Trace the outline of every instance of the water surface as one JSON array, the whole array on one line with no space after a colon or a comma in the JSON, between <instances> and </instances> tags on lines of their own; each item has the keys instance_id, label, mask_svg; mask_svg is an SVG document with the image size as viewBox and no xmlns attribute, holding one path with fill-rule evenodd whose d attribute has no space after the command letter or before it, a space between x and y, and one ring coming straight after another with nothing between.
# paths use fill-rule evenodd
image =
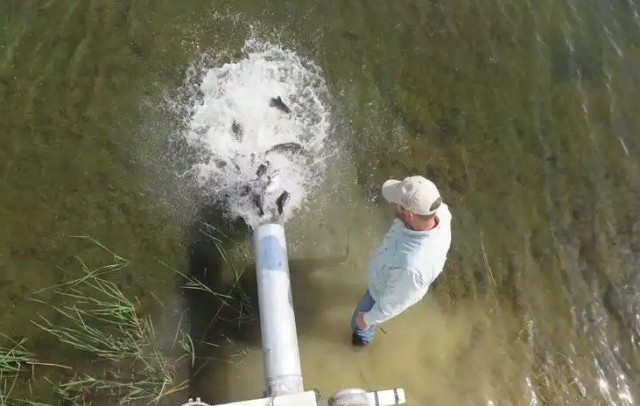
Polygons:
<instances>
[{"instance_id":1,"label":"water surface","mask_svg":"<svg viewBox=\"0 0 640 406\"><path fill-rule=\"evenodd\" d=\"M639 158L640 4L634 1L411 1L401 4L378 1L241 1L227 2L29 2L0 2L0 128L4 137L0 152L0 292L4 304L0 331L47 341L29 321L44 307L27 300L36 290L74 277L73 256L91 257L95 251L70 236L89 234L133 262L120 283L155 315L174 316L176 274L157 262L197 273L211 264L228 273L211 252L211 243L190 234L198 220L212 217L197 211L203 201L175 175L166 143L180 128L165 103L183 83L187 69L205 53L225 62L244 57L239 49L250 36L291 49L321 66L331 99L332 138L341 144L339 158L305 209L287 225L305 385L327 396L343 387L404 387L412 404L635 405L638 397L640 310L638 267L640 259ZM349 316L365 285L366 260L389 224L388 214L376 195L383 179L426 172L439 186L453 213L453 245L446 269L423 302L385 325L374 347L358 352L349 347ZM258 397L264 387L255 320L240 324L221 321L206 332L221 348L199 353L207 362L193 379L193 390L212 403ZM204 319L212 316L193 300L191 313ZM223 290L234 275L216 277ZM247 244L240 232L230 250ZM243 269L251 262L247 257L233 267Z\"/></svg>"}]
</instances>

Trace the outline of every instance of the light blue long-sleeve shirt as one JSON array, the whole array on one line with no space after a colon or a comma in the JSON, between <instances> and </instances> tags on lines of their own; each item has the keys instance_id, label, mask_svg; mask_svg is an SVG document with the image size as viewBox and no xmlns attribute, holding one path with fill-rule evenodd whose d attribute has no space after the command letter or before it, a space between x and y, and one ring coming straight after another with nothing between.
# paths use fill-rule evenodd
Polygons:
<instances>
[{"instance_id":1,"label":"light blue long-sleeve shirt","mask_svg":"<svg viewBox=\"0 0 640 406\"><path fill-rule=\"evenodd\" d=\"M396 316L422 299L428 290L429 286L443 270L451 242L451 214L446 204L442 204L437 211L438 225L433 229L426 231L414 231L407 228L401 220L396 219L369 263L368 270L368 285L369 293L376 302L372 309L364 315L364 321L368 326L382 323Z\"/></svg>"}]
</instances>

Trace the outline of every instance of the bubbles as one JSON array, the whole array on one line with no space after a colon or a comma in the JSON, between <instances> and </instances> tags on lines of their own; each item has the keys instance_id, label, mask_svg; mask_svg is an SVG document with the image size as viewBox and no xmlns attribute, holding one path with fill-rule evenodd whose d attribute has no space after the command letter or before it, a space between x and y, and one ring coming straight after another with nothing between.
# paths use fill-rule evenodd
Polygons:
<instances>
[{"instance_id":1,"label":"bubbles","mask_svg":"<svg viewBox=\"0 0 640 406\"><path fill-rule=\"evenodd\" d=\"M325 143L330 128L330 113L326 106L329 95L319 68L292 51L250 38L244 45L242 58L233 62L190 69L175 108L185 122L177 142L188 145L189 155L185 176L195 181L202 193L222 208L233 218L242 217L251 228L265 220L274 209L277 198L287 191L288 198L280 221L286 221L300 207L322 177L328 152ZM264 213L256 206L257 199L263 199Z\"/></svg>"}]
</instances>

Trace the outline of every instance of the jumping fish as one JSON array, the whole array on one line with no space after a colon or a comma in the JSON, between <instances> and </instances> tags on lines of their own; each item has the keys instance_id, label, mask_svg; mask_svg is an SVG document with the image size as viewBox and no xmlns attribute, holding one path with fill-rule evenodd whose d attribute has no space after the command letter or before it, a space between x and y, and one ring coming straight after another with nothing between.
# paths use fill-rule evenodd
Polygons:
<instances>
[{"instance_id":1,"label":"jumping fish","mask_svg":"<svg viewBox=\"0 0 640 406\"><path fill-rule=\"evenodd\" d=\"M292 142L288 142L286 143L282 143L274 145L268 150L267 149L266 154L270 153L271 152L283 152L298 153L302 151L303 149L302 145L298 143Z\"/></svg>"},{"instance_id":2,"label":"jumping fish","mask_svg":"<svg viewBox=\"0 0 640 406\"><path fill-rule=\"evenodd\" d=\"M288 202L290 195L286 190L282 191L275 201L275 207L270 204L266 201L273 192L279 188L279 175L277 173L268 173L269 171L270 162L268 160L260 164L256 172L256 178L255 183L251 191L253 194L253 204L257 210L257 214L261 217L265 216L266 212L268 211L275 215L275 210L277 210L277 215L282 215L284 211L284 207Z\"/></svg>"},{"instance_id":3,"label":"jumping fish","mask_svg":"<svg viewBox=\"0 0 640 406\"><path fill-rule=\"evenodd\" d=\"M233 119L232 127L231 127L233 134L234 134L237 141L241 141L242 140L243 132L242 128L239 123L234 120Z\"/></svg>"},{"instance_id":4,"label":"jumping fish","mask_svg":"<svg viewBox=\"0 0 640 406\"><path fill-rule=\"evenodd\" d=\"M265 163L260 164L256 172L256 176L259 178L261 178L266 172L269 165L269 161L265 161L267 162Z\"/></svg>"},{"instance_id":5,"label":"jumping fish","mask_svg":"<svg viewBox=\"0 0 640 406\"><path fill-rule=\"evenodd\" d=\"M264 195L260 194L261 193L256 193L254 197L254 204L258 210L258 213L260 217L264 216L265 212L264 211Z\"/></svg>"},{"instance_id":6,"label":"jumping fish","mask_svg":"<svg viewBox=\"0 0 640 406\"><path fill-rule=\"evenodd\" d=\"M265 214L265 195L258 193L256 193L253 201L255 206L258 210L259 217L263 217ZM284 207L288 201L290 196L289 192L283 191L276 200L276 205L279 215L282 215L284 211Z\"/></svg>"},{"instance_id":7,"label":"jumping fish","mask_svg":"<svg viewBox=\"0 0 640 406\"><path fill-rule=\"evenodd\" d=\"M276 108L282 112L287 114L291 113L291 111L289 107L284 103L280 96L276 97L278 98L271 98L270 101L270 107L272 107Z\"/></svg>"},{"instance_id":8,"label":"jumping fish","mask_svg":"<svg viewBox=\"0 0 640 406\"><path fill-rule=\"evenodd\" d=\"M276 202L279 214L281 215L283 214L284 206L287 202L290 196L290 195L286 190L277 198Z\"/></svg>"}]
</instances>

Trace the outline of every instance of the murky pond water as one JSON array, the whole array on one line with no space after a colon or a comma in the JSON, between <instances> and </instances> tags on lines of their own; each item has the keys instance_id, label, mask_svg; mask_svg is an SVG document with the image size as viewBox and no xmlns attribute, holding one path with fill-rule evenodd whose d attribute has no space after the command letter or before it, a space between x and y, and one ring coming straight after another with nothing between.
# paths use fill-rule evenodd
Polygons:
<instances>
[{"instance_id":1,"label":"murky pond water","mask_svg":"<svg viewBox=\"0 0 640 406\"><path fill-rule=\"evenodd\" d=\"M636 0L533 1L329 1L103 2L85 0L36 2L7 0L0 2L0 252L0 332L14 338L26 336L30 347L45 361L56 362L66 351L31 322L40 314L52 318L49 308L31 299L35 291L79 277L75 257L100 262L95 246L71 237L88 234L131 262L116 279L125 292L140 298L140 311L154 316L158 336L172 342L177 323L190 318L192 337L210 343L199 345L190 392L212 403L258 397L263 389L258 323L252 315L250 240L243 230L224 229L230 236L221 243L232 265L225 263L199 220L215 221L206 198L180 177L171 145L182 124L166 101L179 101L188 69L208 54L211 65L243 59L242 47L249 38L290 49L320 67L327 87L333 156L303 210L286 223L305 385L326 395L345 387L405 387L412 405L493 404L566 405L635 405L639 396L640 341L640 117L640 5ZM359 352L349 346L349 316L365 285L365 264L389 223L389 214L376 195L381 182L389 176L400 177L410 173L426 174L438 184L453 213L453 242L448 266L423 302L384 326L375 346ZM231 292L231 299L200 293L176 294L177 271L203 277L217 292ZM48 395L47 382L37 374L31 386ZM245 274L232 290L237 271Z\"/></svg>"}]
</instances>

